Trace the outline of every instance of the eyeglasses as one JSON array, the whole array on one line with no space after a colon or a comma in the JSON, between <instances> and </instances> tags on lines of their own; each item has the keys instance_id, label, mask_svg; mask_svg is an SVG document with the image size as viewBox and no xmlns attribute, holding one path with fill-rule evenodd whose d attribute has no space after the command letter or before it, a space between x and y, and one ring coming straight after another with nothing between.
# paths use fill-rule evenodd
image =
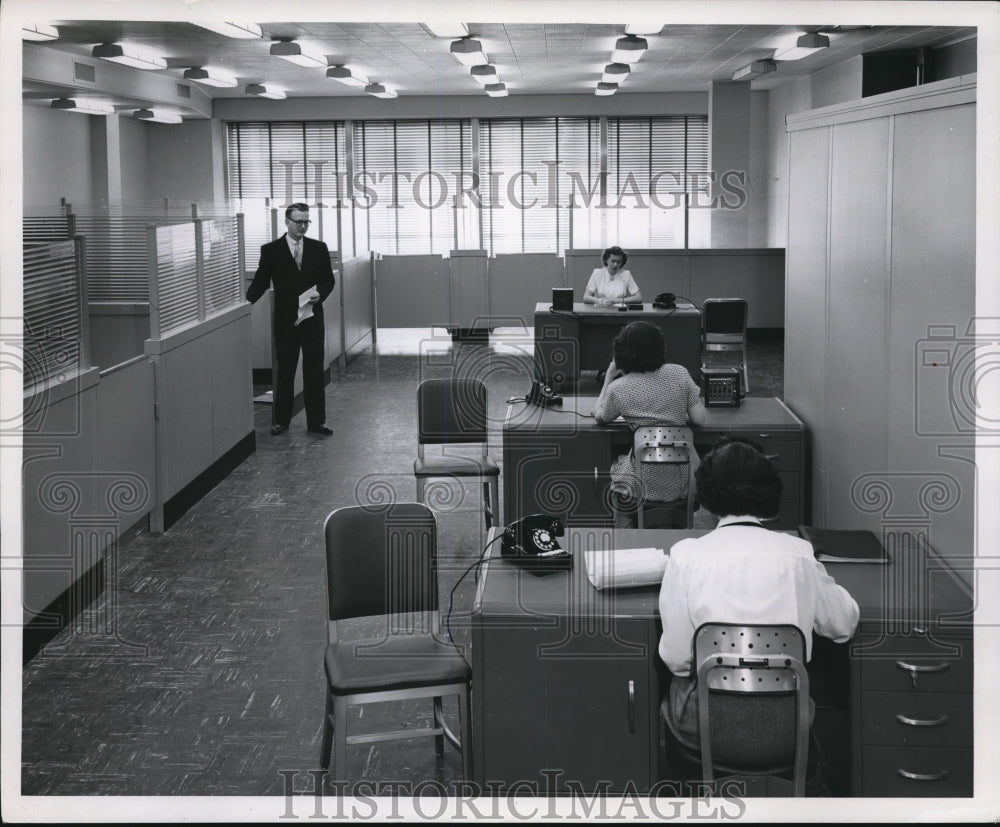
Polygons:
<instances>
[{"instance_id":1,"label":"eyeglasses","mask_svg":"<svg viewBox=\"0 0 1000 827\"><path fill-rule=\"evenodd\" d=\"M291 222L301 227L305 227L305 228L309 227L312 222L309 220L298 220L287 218L286 220Z\"/></svg>"}]
</instances>

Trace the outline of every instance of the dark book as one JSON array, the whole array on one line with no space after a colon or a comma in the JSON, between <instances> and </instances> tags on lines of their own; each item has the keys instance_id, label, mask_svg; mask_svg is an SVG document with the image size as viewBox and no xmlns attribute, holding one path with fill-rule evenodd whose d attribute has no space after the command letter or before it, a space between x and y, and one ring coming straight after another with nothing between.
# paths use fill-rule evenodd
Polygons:
<instances>
[{"instance_id":1,"label":"dark book","mask_svg":"<svg viewBox=\"0 0 1000 827\"><path fill-rule=\"evenodd\" d=\"M812 543L816 559L822 562L883 563L889 562L889 556L874 533L866 530L850 530L822 529L800 524L798 531L801 537Z\"/></svg>"}]
</instances>

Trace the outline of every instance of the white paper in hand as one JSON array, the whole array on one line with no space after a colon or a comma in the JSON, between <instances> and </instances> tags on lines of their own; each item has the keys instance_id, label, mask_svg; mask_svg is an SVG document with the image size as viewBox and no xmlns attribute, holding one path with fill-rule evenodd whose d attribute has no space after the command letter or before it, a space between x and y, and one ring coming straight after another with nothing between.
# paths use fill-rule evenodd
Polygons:
<instances>
[{"instance_id":1,"label":"white paper in hand","mask_svg":"<svg viewBox=\"0 0 1000 827\"><path fill-rule=\"evenodd\" d=\"M600 550L583 552L589 581L597 589L639 587L659 584L662 580L668 558L662 548L645 548Z\"/></svg>"},{"instance_id":2,"label":"white paper in hand","mask_svg":"<svg viewBox=\"0 0 1000 827\"><path fill-rule=\"evenodd\" d=\"M295 324L297 325L301 322L313 316L313 305L310 299L319 297L318 291L314 288L310 288L299 295L299 308L297 318Z\"/></svg>"}]
</instances>

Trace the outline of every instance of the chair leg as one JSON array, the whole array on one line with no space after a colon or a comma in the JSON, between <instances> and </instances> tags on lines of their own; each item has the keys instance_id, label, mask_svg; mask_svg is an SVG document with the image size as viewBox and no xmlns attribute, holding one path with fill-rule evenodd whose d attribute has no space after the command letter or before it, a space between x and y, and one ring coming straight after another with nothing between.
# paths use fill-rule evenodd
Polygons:
<instances>
[{"instance_id":1,"label":"chair leg","mask_svg":"<svg viewBox=\"0 0 1000 827\"><path fill-rule=\"evenodd\" d=\"M487 530L500 523L500 514L498 486L498 479L495 477L491 477L488 482L483 484L483 494L485 502L485 518Z\"/></svg>"},{"instance_id":2,"label":"chair leg","mask_svg":"<svg viewBox=\"0 0 1000 827\"><path fill-rule=\"evenodd\" d=\"M334 735L332 718L333 710L333 702L331 693L327 689L326 694L326 706L324 716L322 742L320 760L320 768L325 770L329 769L332 745L333 733Z\"/></svg>"},{"instance_id":3,"label":"chair leg","mask_svg":"<svg viewBox=\"0 0 1000 827\"><path fill-rule=\"evenodd\" d=\"M333 729L334 751L334 762L330 773L335 780L346 780L347 776L346 749L346 726L347 704L340 699L335 697L333 701L334 709L334 725Z\"/></svg>"},{"instance_id":4,"label":"chair leg","mask_svg":"<svg viewBox=\"0 0 1000 827\"><path fill-rule=\"evenodd\" d=\"M444 722L442 704L442 698L439 696L433 698L433 719L434 727L439 727L443 726ZM435 755L442 756L444 752L444 738L443 734L435 735Z\"/></svg>"},{"instance_id":5,"label":"chair leg","mask_svg":"<svg viewBox=\"0 0 1000 827\"><path fill-rule=\"evenodd\" d=\"M470 684L465 684L464 691L457 696L459 709L459 720L461 744L462 767L464 780L471 780L473 776L472 771L472 743L470 719Z\"/></svg>"},{"instance_id":6,"label":"chair leg","mask_svg":"<svg viewBox=\"0 0 1000 827\"><path fill-rule=\"evenodd\" d=\"M637 528L641 529L644 528L644 502L639 501L636 508L637 518Z\"/></svg>"},{"instance_id":7,"label":"chair leg","mask_svg":"<svg viewBox=\"0 0 1000 827\"><path fill-rule=\"evenodd\" d=\"M746 351L744 348L742 363L744 383L745 388L744 389L745 394L749 394L750 390L749 385L748 372L748 368L746 355Z\"/></svg>"}]
</instances>

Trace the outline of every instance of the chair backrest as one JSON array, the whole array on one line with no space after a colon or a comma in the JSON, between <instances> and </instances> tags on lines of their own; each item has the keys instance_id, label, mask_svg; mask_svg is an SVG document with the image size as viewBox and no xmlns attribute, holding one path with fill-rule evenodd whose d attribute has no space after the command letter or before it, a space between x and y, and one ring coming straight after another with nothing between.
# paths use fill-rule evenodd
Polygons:
<instances>
[{"instance_id":1,"label":"chair backrest","mask_svg":"<svg viewBox=\"0 0 1000 827\"><path fill-rule=\"evenodd\" d=\"M337 508L328 515L324 527L328 600L328 619L332 622L351 618L410 613L437 612L439 604L436 564L436 522L433 514L425 505L418 503L394 503L388 506L366 505Z\"/></svg>"},{"instance_id":2,"label":"chair backrest","mask_svg":"<svg viewBox=\"0 0 1000 827\"><path fill-rule=\"evenodd\" d=\"M804 665L805 645L802 631L793 625L748 625L721 623L705 623L696 630L693 645L696 665L700 744L705 780L712 780L713 764L766 773L771 770L792 768L796 796L804 794L809 738L809 701L808 676Z\"/></svg>"},{"instance_id":3,"label":"chair backrest","mask_svg":"<svg viewBox=\"0 0 1000 827\"><path fill-rule=\"evenodd\" d=\"M473 443L486 443L488 403L486 384L481 380L466 378L449 379L426 379L419 384L417 392L418 424L418 444Z\"/></svg>"},{"instance_id":4,"label":"chair backrest","mask_svg":"<svg viewBox=\"0 0 1000 827\"><path fill-rule=\"evenodd\" d=\"M702 305L702 322L703 334L708 342L714 336L739 337L744 339L746 335L748 312L748 304L746 300L741 298L707 298Z\"/></svg>"},{"instance_id":5,"label":"chair backrest","mask_svg":"<svg viewBox=\"0 0 1000 827\"><path fill-rule=\"evenodd\" d=\"M690 428L682 426L661 425L639 426L633 434L633 455L640 468L645 464L668 463L686 463L688 467L686 526L691 528L693 521L695 490L694 474L697 463L697 455L694 448L693 434ZM638 504L641 516L642 502Z\"/></svg>"}]
</instances>

